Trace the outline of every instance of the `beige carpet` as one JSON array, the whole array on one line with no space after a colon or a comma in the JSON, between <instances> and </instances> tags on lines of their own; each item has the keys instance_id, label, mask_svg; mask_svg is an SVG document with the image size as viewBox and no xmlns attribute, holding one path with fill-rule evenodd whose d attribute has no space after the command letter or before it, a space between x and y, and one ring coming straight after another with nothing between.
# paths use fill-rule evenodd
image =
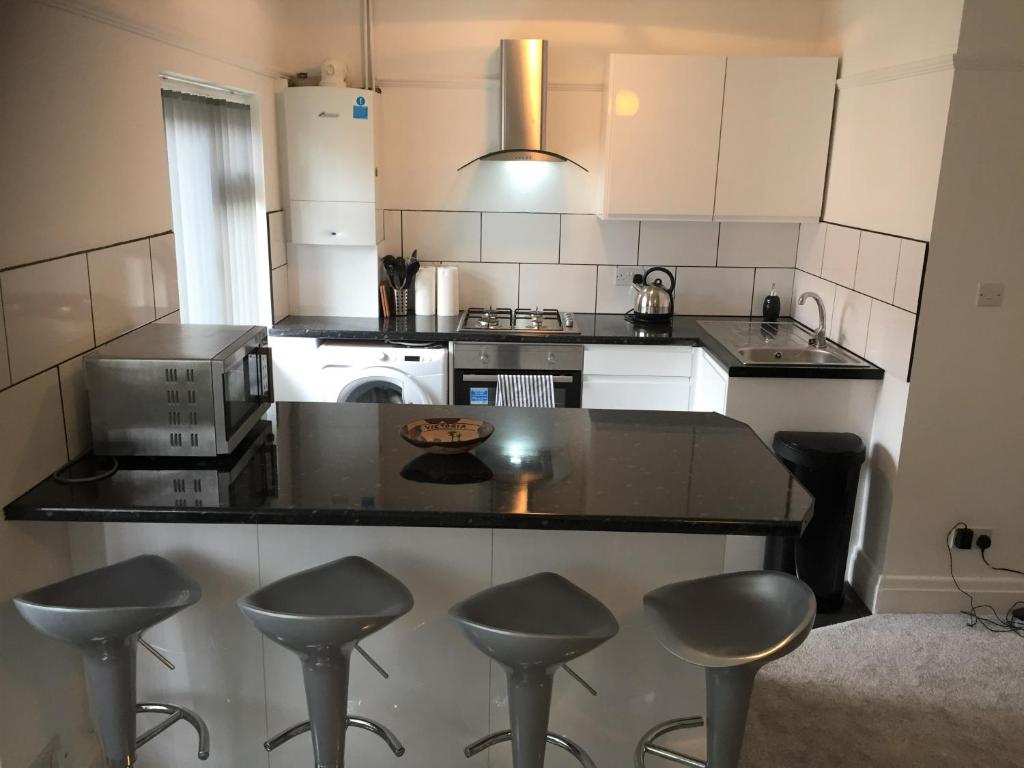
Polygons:
<instances>
[{"instance_id":1,"label":"beige carpet","mask_svg":"<svg viewBox=\"0 0 1024 768\"><path fill-rule=\"evenodd\" d=\"M962 767L1007 768L1024 766L1024 638L1011 634L994 634L980 627L968 628L962 615L877 615L844 624L814 630L801 649L762 670L755 686L743 751L742 768L777 768L863 766L914 768Z\"/></svg>"}]
</instances>

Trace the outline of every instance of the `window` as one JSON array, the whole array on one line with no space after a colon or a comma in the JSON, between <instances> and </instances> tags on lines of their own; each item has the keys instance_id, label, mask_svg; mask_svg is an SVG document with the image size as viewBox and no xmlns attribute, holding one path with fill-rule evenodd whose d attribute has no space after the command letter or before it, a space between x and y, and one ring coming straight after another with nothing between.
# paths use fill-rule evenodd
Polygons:
<instances>
[{"instance_id":1,"label":"window","mask_svg":"<svg viewBox=\"0 0 1024 768\"><path fill-rule=\"evenodd\" d=\"M162 96L169 169L181 315L182 323L269 324L271 311L265 215L263 209L262 147L252 99L221 88L215 90L203 85L183 85L176 79L166 80Z\"/></svg>"}]
</instances>

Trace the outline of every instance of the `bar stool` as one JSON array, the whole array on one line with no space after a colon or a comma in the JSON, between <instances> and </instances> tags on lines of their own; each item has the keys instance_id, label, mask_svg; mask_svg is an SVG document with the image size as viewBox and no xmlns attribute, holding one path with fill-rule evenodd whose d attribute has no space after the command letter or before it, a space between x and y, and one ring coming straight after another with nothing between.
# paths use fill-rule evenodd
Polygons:
<instances>
[{"instance_id":1,"label":"bar stool","mask_svg":"<svg viewBox=\"0 0 1024 768\"><path fill-rule=\"evenodd\" d=\"M142 644L168 666L174 667L141 638L142 632L197 602L201 596L200 586L170 562L158 556L146 555L84 573L30 592L14 599L15 606L28 623L43 634L73 645L83 656L88 690L107 768L123 768L136 765L136 750L178 721L183 719L196 729L199 738L198 759L205 760L209 755L209 732L203 720L189 709L161 703L138 703L136 699L136 645ZM169 716L136 738L136 713L158 713Z\"/></svg>"},{"instance_id":2,"label":"bar stool","mask_svg":"<svg viewBox=\"0 0 1024 768\"><path fill-rule=\"evenodd\" d=\"M676 730L703 726L704 720L699 716L669 720L650 729L641 739L635 751L635 768L643 768L646 753L694 768L734 768L738 766L753 683L760 667L797 649L809 634L816 612L815 596L808 586L789 574L769 571L752 571L719 575L663 586L644 595L644 609L662 645L672 654L692 664L705 668L707 712L707 758L706 762L654 744L658 738Z\"/></svg>"},{"instance_id":3,"label":"bar stool","mask_svg":"<svg viewBox=\"0 0 1024 768\"><path fill-rule=\"evenodd\" d=\"M269 752L302 733L311 731L316 768L343 768L346 731L348 725L370 731L384 740L396 756L403 756L405 749L389 729L369 719L350 716L347 711L350 656L355 649L384 677L389 676L357 643L410 611L414 603L412 595L402 582L364 558L352 556L344 558L280 579L239 600L239 608L262 633L298 656L302 664L309 719L289 728L265 742L264 747Z\"/></svg>"},{"instance_id":4,"label":"bar stool","mask_svg":"<svg viewBox=\"0 0 1024 768\"><path fill-rule=\"evenodd\" d=\"M564 749L586 768L593 768L593 762L584 750L564 736L548 731L549 716L554 672L560 666L592 693L597 693L567 666L567 662L599 646L618 632L618 623L609 610L593 596L557 574L545 572L489 588L453 606L448 613L465 633L472 644L503 667L508 679L510 729L491 734L466 747L464 751L467 758L501 742L512 741L513 768L543 768L546 742Z\"/></svg>"}]
</instances>

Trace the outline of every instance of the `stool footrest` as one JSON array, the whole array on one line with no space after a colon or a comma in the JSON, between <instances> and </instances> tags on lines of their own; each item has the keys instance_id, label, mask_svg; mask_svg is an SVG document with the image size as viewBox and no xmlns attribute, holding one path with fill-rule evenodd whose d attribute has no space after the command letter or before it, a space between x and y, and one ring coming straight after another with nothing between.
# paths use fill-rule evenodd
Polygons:
<instances>
[{"instance_id":1,"label":"stool footrest","mask_svg":"<svg viewBox=\"0 0 1024 768\"><path fill-rule=\"evenodd\" d=\"M167 718L138 736L135 744L136 748L141 747L180 720L186 721L198 732L198 760L205 760L209 757L210 743L209 731L204 721L197 714L186 708L173 705L151 702L136 704L136 713L166 714Z\"/></svg>"},{"instance_id":2,"label":"stool footrest","mask_svg":"<svg viewBox=\"0 0 1024 768\"><path fill-rule=\"evenodd\" d=\"M391 730L371 719L351 716L346 716L346 725L350 727L356 727L373 733L382 739L388 746L396 757L402 757L406 750ZM281 732L264 742L264 748L268 753L293 738L309 731L311 727L309 719L297 724Z\"/></svg>"},{"instance_id":3,"label":"stool footrest","mask_svg":"<svg viewBox=\"0 0 1024 768\"><path fill-rule=\"evenodd\" d=\"M559 747L571 755L585 768L595 768L593 761L587 753L578 745L566 737L549 731L546 735L546 742ZM503 730L486 736L467 746L464 750L465 757L469 758L497 744L511 740L511 730Z\"/></svg>"},{"instance_id":4,"label":"stool footrest","mask_svg":"<svg viewBox=\"0 0 1024 768\"><path fill-rule=\"evenodd\" d=\"M634 764L636 768L645 768L645 758L648 753L664 759L673 762L693 768L707 768L706 761L656 745L655 741L668 733L678 730L701 727L705 724L702 716L693 716L666 721L653 727L642 736L635 750Z\"/></svg>"}]
</instances>

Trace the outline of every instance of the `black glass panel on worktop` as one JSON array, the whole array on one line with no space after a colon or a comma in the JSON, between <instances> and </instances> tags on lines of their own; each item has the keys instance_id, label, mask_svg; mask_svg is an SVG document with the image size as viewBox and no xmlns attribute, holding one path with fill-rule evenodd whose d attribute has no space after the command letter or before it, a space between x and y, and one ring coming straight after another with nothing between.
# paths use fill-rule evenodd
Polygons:
<instances>
[{"instance_id":1,"label":"black glass panel on worktop","mask_svg":"<svg viewBox=\"0 0 1024 768\"><path fill-rule=\"evenodd\" d=\"M264 422L235 454L217 461L195 462L136 459L123 462L112 476L91 482L62 483L49 478L7 507L8 519L62 520L298 523L690 532L696 533L797 534L810 518L812 499L747 426L716 414L694 413L354 404L277 403L274 425ZM444 456L425 453L401 439L400 428L412 419L453 416L483 419L495 425L494 436L468 454ZM69 467L73 480L105 471L109 459L88 457Z\"/></svg>"}]
</instances>

